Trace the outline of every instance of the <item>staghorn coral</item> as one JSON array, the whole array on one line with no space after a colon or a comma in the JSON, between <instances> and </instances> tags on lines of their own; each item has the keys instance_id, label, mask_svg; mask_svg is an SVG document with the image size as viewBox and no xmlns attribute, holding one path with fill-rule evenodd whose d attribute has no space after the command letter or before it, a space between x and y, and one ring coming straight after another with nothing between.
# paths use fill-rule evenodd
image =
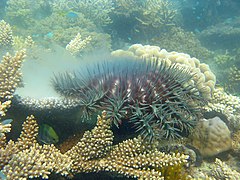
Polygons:
<instances>
[{"instance_id":1,"label":"staghorn coral","mask_svg":"<svg viewBox=\"0 0 240 180\"><path fill-rule=\"evenodd\" d=\"M92 38L90 37L92 36L89 36L84 39L83 40L80 33L78 33L74 39L73 39L67 44L66 49L68 51L73 55L75 55L82 51L82 49L83 49L88 45Z\"/></svg>"},{"instance_id":2,"label":"staghorn coral","mask_svg":"<svg viewBox=\"0 0 240 180\"><path fill-rule=\"evenodd\" d=\"M144 4L142 15L142 17L136 19L144 26L150 26L150 28L156 29L165 27L170 26L175 26L174 19L177 13L175 9L174 11L173 4L166 0L147 0Z\"/></svg>"},{"instance_id":3,"label":"staghorn coral","mask_svg":"<svg viewBox=\"0 0 240 180\"><path fill-rule=\"evenodd\" d=\"M73 161L73 165L71 169L72 173L93 172L106 171L111 172L115 172L124 175L128 177L132 177L142 179L146 179L150 178L155 179L187 179L187 176L183 168L183 167L187 162L188 156L179 153L170 155L158 151L153 145L147 144L140 137L128 140L125 141L117 145L112 146L113 135L110 129L111 125L111 120L107 118L106 112L103 111L102 116L98 116L98 120L97 125L92 131L88 131L84 134L82 139L71 149L66 153Z\"/></svg>"},{"instance_id":4,"label":"staghorn coral","mask_svg":"<svg viewBox=\"0 0 240 180\"><path fill-rule=\"evenodd\" d=\"M196 87L203 97L207 99L211 99L212 93L215 87L216 79L215 75L213 73L207 64L203 63L199 63L201 62L199 60L195 58L191 58L188 54L180 53L174 51L172 52L168 52L164 49L160 49L160 47L147 45L144 46L140 44L135 44L131 46L126 51L122 50L117 50L112 52L112 56L117 57L129 57L140 58L148 60L151 60L158 59L159 62L166 61L168 65L177 63L177 64L186 68L189 68L192 74L194 74L193 81L191 81Z\"/></svg>"},{"instance_id":5,"label":"staghorn coral","mask_svg":"<svg viewBox=\"0 0 240 180\"><path fill-rule=\"evenodd\" d=\"M0 47L5 46L11 46L13 41L12 30L11 26L3 20L1 20L0 23L0 30L1 28L0 35Z\"/></svg>"},{"instance_id":6,"label":"staghorn coral","mask_svg":"<svg viewBox=\"0 0 240 180\"><path fill-rule=\"evenodd\" d=\"M11 130L11 124L4 124L0 123L0 137L4 136L4 134L10 132Z\"/></svg>"},{"instance_id":7,"label":"staghorn coral","mask_svg":"<svg viewBox=\"0 0 240 180\"><path fill-rule=\"evenodd\" d=\"M141 11L143 7L142 8L143 2L139 1L131 0L114 0L114 5L115 9L114 10L114 14L121 15L128 17L132 16L134 12L136 15L136 13Z\"/></svg>"},{"instance_id":8,"label":"staghorn coral","mask_svg":"<svg viewBox=\"0 0 240 180\"><path fill-rule=\"evenodd\" d=\"M21 74L20 70L22 65L22 63L25 57L25 50L21 50L21 51L16 52L15 56L12 56L8 53L4 56L0 64L0 99L10 99L12 96L15 90L19 84L21 80Z\"/></svg>"},{"instance_id":9,"label":"staghorn coral","mask_svg":"<svg viewBox=\"0 0 240 180\"><path fill-rule=\"evenodd\" d=\"M54 171L54 172L59 173L63 175L67 175L72 161L65 155L61 154L59 150L52 145L39 145L37 142L38 126L35 118L32 115L27 117L27 118L23 125L23 129L19 137L16 142L11 140L6 143L5 144L1 143L0 156L0 165L3 173L6 175L7 179L23 179L40 177L47 179L49 174Z\"/></svg>"}]
</instances>

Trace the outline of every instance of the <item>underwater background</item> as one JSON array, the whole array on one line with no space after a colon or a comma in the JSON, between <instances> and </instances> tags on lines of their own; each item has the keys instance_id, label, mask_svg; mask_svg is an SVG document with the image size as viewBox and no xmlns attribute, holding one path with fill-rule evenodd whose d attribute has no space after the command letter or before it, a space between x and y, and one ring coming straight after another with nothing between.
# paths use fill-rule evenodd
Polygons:
<instances>
[{"instance_id":1,"label":"underwater background","mask_svg":"<svg viewBox=\"0 0 240 180\"><path fill-rule=\"evenodd\" d=\"M161 179L165 180L192 179L240 179L240 0L0 0L0 151L0 179Z\"/></svg>"}]
</instances>

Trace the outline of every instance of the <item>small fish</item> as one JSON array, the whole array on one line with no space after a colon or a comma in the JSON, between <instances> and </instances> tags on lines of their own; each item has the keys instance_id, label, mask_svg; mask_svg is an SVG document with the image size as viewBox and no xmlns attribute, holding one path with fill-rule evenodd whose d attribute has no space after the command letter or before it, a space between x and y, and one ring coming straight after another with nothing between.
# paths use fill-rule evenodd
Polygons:
<instances>
[{"instance_id":1,"label":"small fish","mask_svg":"<svg viewBox=\"0 0 240 180\"><path fill-rule=\"evenodd\" d=\"M5 175L1 170L0 172L0 180L6 180L7 179Z\"/></svg>"},{"instance_id":2,"label":"small fish","mask_svg":"<svg viewBox=\"0 0 240 180\"><path fill-rule=\"evenodd\" d=\"M68 21L73 23L77 21L79 16L77 16L79 15L74 12L68 12L66 15L66 16L68 20Z\"/></svg>"},{"instance_id":3,"label":"small fish","mask_svg":"<svg viewBox=\"0 0 240 180\"><path fill-rule=\"evenodd\" d=\"M43 143L46 144L54 144L58 143L59 139L59 138L56 132L55 131L50 125L46 124L41 124L43 125L40 125L38 136L38 140Z\"/></svg>"},{"instance_id":4,"label":"small fish","mask_svg":"<svg viewBox=\"0 0 240 180\"><path fill-rule=\"evenodd\" d=\"M48 33L43 36L50 39L53 38L54 35L53 32L48 32Z\"/></svg>"},{"instance_id":5,"label":"small fish","mask_svg":"<svg viewBox=\"0 0 240 180\"><path fill-rule=\"evenodd\" d=\"M67 18L78 18L78 14L74 12L68 12L66 15Z\"/></svg>"},{"instance_id":6,"label":"small fish","mask_svg":"<svg viewBox=\"0 0 240 180\"><path fill-rule=\"evenodd\" d=\"M11 122L14 120L10 119L6 119L0 122L2 123L0 124L4 125L11 124Z\"/></svg>"}]
</instances>

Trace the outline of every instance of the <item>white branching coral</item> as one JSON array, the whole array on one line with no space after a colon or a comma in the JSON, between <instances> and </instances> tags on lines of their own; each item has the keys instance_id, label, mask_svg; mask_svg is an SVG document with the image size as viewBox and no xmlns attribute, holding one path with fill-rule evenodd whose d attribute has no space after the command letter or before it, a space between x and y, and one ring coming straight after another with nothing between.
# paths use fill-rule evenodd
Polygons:
<instances>
[{"instance_id":1,"label":"white branching coral","mask_svg":"<svg viewBox=\"0 0 240 180\"><path fill-rule=\"evenodd\" d=\"M80 33L78 33L74 39L69 42L69 44L67 44L66 49L67 50L73 55L76 55L77 54L85 48L90 42L92 38L90 37L92 36L89 36L84 39L82 39L82 37Z\"/></svg>"},{"instance_id":2,"label":"white branching coral","mask_svg":"<svg viewBox=\"0 0 240 180\"><path fill-rule=\"evenodd\" d=\"M33 40L31 36L26 36L28 37L24 38L20 36L14 36L13 39L13 43L12 43L14 50L19 51L17 50L26 49L33 48L35 46L35 42Z\"/></svg>"},{"instance_id":3,"label":"white branching coral","mask_svg":"<svg viewBox=\"0 0 240 180\"><path fill-rule=\"evenodd\" d=\"M26 50L21 50L23 51L19 51L14 55L16 56L12 56L8 53L4 56L0 64L0 98L3 99L10 99L12 96L15 90L21 81L21 79L22 75L20 70L21 70L23 60L24 60L26 52L24 51Z\"/></svg>"},{"instance_id":4,"label":"white branching coral","mask_svg":"<svg viewBox=\"0 0 240 180\"><path fill-rule=\"evenodd\" d=\"M240 116L240 98L236 96L227 93L221 88L217 88L213 91L213 95L211 101L209 101L207 105L203 107L206 111L215 111L223 114L226 116L230 126L235 129L238 130L239 130L240 124L239 120Z\"/></svg>"},{"instance_id":5,"label":"white branching coral","mask_svg":"<svg viewBox=\"0 0 240 180\"><path fill-rule=\"evenodd\" d=\"M1 20L0 23L0 46L8 46L12 45L13 39L11 26L6 22L3 20Z\"/></svg>"},{"instance_id":6,"label":"white branching coral","mask_svg":"<svg viewBox=\"0 0 240 180\"><path fill-rule=\"evenodd\" d=\"M12 101L8 100L4 102L2 102L4 103L0 102L0 118L3 116L7 115L5 114L7 110L10 106L11 102Z\"/></svg>"}]
</instances>

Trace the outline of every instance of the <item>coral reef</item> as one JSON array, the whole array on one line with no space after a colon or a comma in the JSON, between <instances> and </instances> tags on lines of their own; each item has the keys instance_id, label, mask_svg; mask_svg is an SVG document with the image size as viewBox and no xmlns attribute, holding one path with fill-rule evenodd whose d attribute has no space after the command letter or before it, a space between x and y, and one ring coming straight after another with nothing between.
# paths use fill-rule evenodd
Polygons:
<instances>
[{"instance_id":1,"label":"coral reef","mask_svg":"<svg viewBox=\"0 0 240 180\"><path fill-rule=\"evenodd\" d=\"M236 92L234 93L238 93L236 94L240 93L238 89L239 89L240 79L240 68L235 65L231 66L233 67L230 67L228 76L229 78L228 89L232 89L231 90Z\"/></svg>"},{"instance_id":2,"label":"coral reef","mask_svg":"<svg viewBox=\"0 0 240 180\"><path fill-rule=\"evenodd\" d=\"M235 180L239 179L240 175L240 173L235 170L233 170L225 163L220 160L221 159L216 158L215 162L215 166L212 172L212 176L216 179L228 179Z\"/></svg>"},{"instance_id":3,"label":"coral reef","mask_svg":"<svg viewBox=\"0 0 240 180\"><path fill-rule=\"evenodd\" d=\"M240 126L239 125L239 120L240 116L239 112L240 106L240 98L227 93L221 88L217 88L213 91L213 95L212 98L205 107L203 107L205 110L209 112L214 111L224 114L227 118L228 124L233 130L238 130Z\"/></svg>"},{"instance_id":4,"label":"coral reef","mask_svg":"<svg viewBox=\"0 0 240 180\"><path fill-rule=\"evenodd\" d=\"M90 36L91 38L91 42L90 40L88 44L83 50L82 48L81 54L83 54L85 52L91 52L101 49L111 50L111 36L105 33L93 32L89 31L86 29L82 29L78 27L69 27L71 28L61 29L57 29L52 31L54 35L52 39L56 42L62 46L66 47L70 40L75 38L76 36L79 32L84 40Z\"/></svg>"},{"instance_id":5,"label":"coral reef","mask_svg":"<svg viewBox=\"0 0 240 180\"><path fill-rule=\"evenodd\" d=\"M229 150L232 146L231 133L227 126L219 117L214 117L216 118L208 119L204 119L200 120L194 130L194 131L191 136L192 141L191 143L194 147L198 149L203 157L208 157L213 156L225 151Z\"/></svg>"},{"instance_id":6,"label":"coral reef","mask_svg":"<svg viewBox=\"0 0 240 180\"><path fill-rule=\"evenodd\" d=\"M232 147L235 152L239 153L240 151L240 130L239 130L235 132L234 132L232 136Z\"/></svg>"},{"instance_id":7,"label":"coral reef","mask_svg":"<svg viewBox=\"0 0 240 180\"><path fill-rule=\"evenodd\" d=\"M117 33L117 36L123 38L124 41L129 42L149 42L149 38L150 39L168 30L176 24L176 15L178 15L178 10L174 3L176 2L165 0L149 0L143 1L121 0L115 0L114 5L115 9L112 13L113 19L112 29L113 33Z\"/></svg>"},{"instance_id":8,"label":"coral reef","mask_svg":"<svg viewBox=\"0 0 240 180\"><path fill-rule=\"evenodd\" d=\"M240 30L239 26L240 22L240 18L238 17L234 18L230 18L220 23L213 26L211 26L207 28L200 33L200 38L203 43L210 48L214 49L219 48L232 50L231 49L237 48L239 47L239 43L238 41L240 34Z\"/></svg>"},{"instance_id":9,"label":"coral reef","mask_svg":"<svg viewBox=\"0 0 240 180\"><path fill-rule=\"evenodd\" d=\"M102 112L102 116L98 116L97 126L92 131L86 131L78 143L65 153L63 155L54 145L39 145L37 142L38 126L34 117L29 115L23 125L23 129L19 138L15 142L11 140L4 144L5 136L1 137L0 165L3 169L2 171L8 179L23 179L40 177L47 179L52 172L59 173L65 176L73 174L104 171L122 174L128 177L137 177L141 179L154 178L166 179L169 180L174 178L181 179L187 179L187 174L183 166L187 164L188 156L179 153L173 154L167 154L160 152L153 146L143 141L141 137L127 140L117 145L113 145L113 134L110 129L111 125L111 120L106 118L106 112Z\"/></svg>"},{"instance_id":10,"label":"coral reef","mask_svg":"<svg viewBox=\"0 0 240 180\"><path fill-rule=\"evenodd\" d=\"M193 82L196 87L205 99L210 99L215 86L216 81L216 77L215 76L207 64L202 63L201 64L199 60L195 58L191 58L188 54L174 52L168 52L164 49L160 49L160 47L147 45L144 46L140 44L135 44L131 46L126 51L122 50L117 50L112 52L112 55L116 57L132 57L145 59L150 60L156 59L157 58L160 62L164 60L165 61L170 65L170 64L174 64L176 63L182 66L189 68L194 75L193 80Z\"/></svg>"},{"instance_id":11,"label":"coral reef","mask_svg":"<svg viewBox=\"0 0 240 180\"><path fill-rule=\"evenodd\" d=\"M66 50L70 52L72 55L76 55L78 53L88 45L92 38L91 37L91 36L86 37L88 38L82 39L82 38L80 33L78 33L75 38L68 43L66 47Z\"/></svg>"},{"instance_id":12,"label":"coral reef","mask_svg":"<svg viewBox=\"0 0 240 180\"><path fill-rule=\"evenodd\" d=\"M141 1L129 0L114 0L114 4L115 8L114 10L114 14L118 15L122 15L128 17L132 16L134 12L136 15L136 13L141 11L142 9L143 3Z\"/></svg>"},{"instance_id":13,"label":"coral reef","mask_svg":"<svg viewBox=\"0 0 240 180\"><path fill-rule=\"evenodd\" d=\"M30 26L34 26L37 20L38 20L45 17L46 15L43 14L49 14L49 9L50 9L48 0L39 0L38 3L33 2L35 1L23 0L9 0L5 3L7 4L5 8L6 14L6 19L11 23L20 28L29 28Z\"/></svg>"},{"instance_id":14,"label":"coral reef","mask_svg":"<svg viewBox=\"0 0 240 180\"><path fill-rule=\"evenodd\" d=\"M212 180L217 180L221 179L226 180L238 180L240 175L237 171L233 169L232 165L228 164L217 158L216 158L214 163L204 162L201 167L197 168L191 173L192 175L192 179L197 180L201 179Z\"/></svg>"},{"instance_id":15,"label":"coral reef","mask_svg":"<svg viewBox=\"0 0 240 180\"><path fill-rule=\"evenodd\" d=\"M176 9L175 11L173 7L170 6L173 6L171 2L166 0L147 0L144 4L142 12L142 17L136 19L144 26L148 26L148 28L153 29L158 29L165 28L168 26L175 26L174 19L176 15Z\"/></svg>"},{"instance_id":16,"label":"coral reef","mask_svg":"<svg viewBox=\"0 0 240 180\"><path fill-rule=\"evenodd\" d=\"M169 51L186 52L193 57L194 57L198 58L207 63L209 59L212 59L213 53L203 46L201 44L196 35L192 32L190 32L186 31L179 27L171 27L171 29L166 32L161 33L161 35L155 37L150 40L151 44L159 45L162 48L169 50Z\"/></svg>"},{"instance_id":17,"label":"coral reef","mask_svg":"<svg viewBox=\"0 0 240 180\"><path fill-rule=\"evenodd\" d=\"M94 0L90 1L86 0L76 1L71 1L71 2L66 0L64 1L58 1L56 0L52 2L53 10L57 12L59 11L63 11L63 9L67 11L79 12L83 14L84 14L84 16L93 22L99 27L103 27L111 23L112 21L109 14L114 10L113 4L112 0Z\"/></svg>"},{"instance_id":18,"label":"coral reef","mask_svg":"<svg viewBox=\"0 0 240 180\"><path fill-rule=\"evenodd\" d=\"M26 36L28 37L24 38L21 36L15 36L13 37L13 41L12 45L13 49L19 51L17 50L25 49L27 50L34 47L35 46L35 42L33 40L31 36Z\"/></svg>"},{"instance_id":19,"label":"coral reef","mask_svg":"<svg viewBox=\"0 0 240 180\"><path fill-rule=\"evenodd\" d=\"M122 124L122 121L127 120L134 125L134 129L142 133L146 137L152 140L152 138L163 138L172 139L187 135L192 128L196 125L198 110L198 106L204 99L200 96L195 88L190 82L193 77L187 69L189 68L179 67L175 64L169 66L164 62L159 63L158 58L154 61L144 61L133 59L127 59L121 58L111 60L108 62L99 64L93 67L89 66L87 75L84 74L84 70L80 71L80 76L76 73L70 73L61 74L53 79L53 86L56 91L66 98L70 98L77 99L81 108L82 115L84 119L88 119L95 112L100 109L105 109L113 120L115 125L118 126Z\"/></svg>"},{"instance_id":20,"label":"coral reef","mask_svg":"<svg viewBox=\"0 0 240 180\"><path fill-rule=\"evenodd\" d=\"M11 26L3 20L1 20L0 23L0 30L1 28L0 35L0 47L5 46L11 46L13 41L12 30Z\"/></svg>"}]
</instances>

